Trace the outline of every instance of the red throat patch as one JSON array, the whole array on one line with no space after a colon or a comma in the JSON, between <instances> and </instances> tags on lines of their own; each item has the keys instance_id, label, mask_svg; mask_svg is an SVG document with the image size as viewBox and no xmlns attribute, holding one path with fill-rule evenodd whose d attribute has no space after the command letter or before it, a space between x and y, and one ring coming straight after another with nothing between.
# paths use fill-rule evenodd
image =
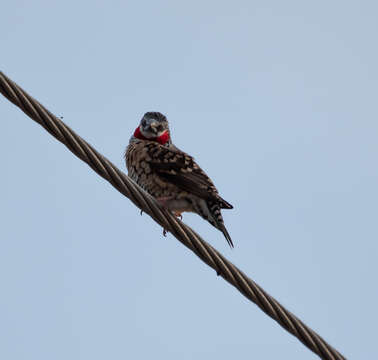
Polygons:
<instances>
[{"instance_id":1,"label":"red throat patch","mask_svg":"<svg viewBox=\"0 0 378 360\"><path fill-rule=\"evenodd\" d=\"M140 127L137 127L134 133L134 137L135 137L142 140L153 141L157 142L162 145L165 145L170 139L169 133L168 130L166 131L160 136L156 138L147 139L142 133L141 134Z\"/></svg>"}]
</instances>

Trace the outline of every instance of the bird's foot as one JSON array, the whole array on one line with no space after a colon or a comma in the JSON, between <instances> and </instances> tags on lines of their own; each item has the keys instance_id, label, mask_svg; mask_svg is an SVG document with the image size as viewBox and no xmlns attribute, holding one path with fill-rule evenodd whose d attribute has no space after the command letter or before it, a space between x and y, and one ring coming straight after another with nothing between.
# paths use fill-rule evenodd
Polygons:
<instances>
[{"instance_id":1,"label":"bird's foot","mask_svg":"<svg viewBox=\"0 0 378 360\"><path fill-rule=\"evenodd\" d=\"M174 197L172 196L165 196L167 197L162 197L156 198L156 199L161 206L166 209L171 211L173 215L182 220L182 211L169 209L171 208L169 206L169 201L174 200Z\"/></svg>"},{"instance_id":2,"label":"bird's foot","mask_svg":"<svg viewBox=\"0 0 378 360\"><path fill-rule=\"evenodd\" d=\"M174 211L173 213L178 219L179 217L181 221L183 217L182 215L182 212L176 211Z\"/></svg>"}]
</instances>

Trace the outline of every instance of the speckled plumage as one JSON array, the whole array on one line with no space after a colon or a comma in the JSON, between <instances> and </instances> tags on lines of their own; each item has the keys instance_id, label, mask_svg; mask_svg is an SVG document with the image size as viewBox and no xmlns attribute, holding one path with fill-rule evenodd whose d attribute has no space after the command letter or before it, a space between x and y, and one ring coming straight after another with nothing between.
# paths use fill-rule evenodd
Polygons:
<instances>
[{"instance_id":1,"label":"speckled plumage","mask_svg":"<svg viewBox=\"0 0 378 360\"><path fill-rule=\"evenodd\" d=\"M129 176L163 205L175 214L180 214L186 211L195 212L208 221L223 233L230 246L234 247L232 241L225 227L221 213L221 209L232 209L232 205L221 198L214 184L206 174L198 165L191 156L183 152L172 144L169 131L168 122L163 114L152 112L145 114L130 141L125 153L125 158Z\"/></svg>"}]
</instances>

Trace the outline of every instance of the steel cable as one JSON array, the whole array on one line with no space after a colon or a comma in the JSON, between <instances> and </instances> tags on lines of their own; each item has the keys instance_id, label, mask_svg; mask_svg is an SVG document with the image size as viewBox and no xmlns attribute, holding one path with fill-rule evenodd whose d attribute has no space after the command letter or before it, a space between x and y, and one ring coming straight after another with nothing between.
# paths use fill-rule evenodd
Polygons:
<instances>
[{"instance_id":1,"label":"steel cable","mask_svg":"<svg viewBox=\"0 0 378 360\"><path fill-rule=\"evenodd\" d=\"M188 226L175 217L168 211L163 208L146 192L141 188L130 178L79 136L62 121L44 107L4 74L0 71L0 92L10 101L21 109L24 113L37 122L62 143L74 154L89 165L95 172L108 181L121 193L131 200L138 208L149 215L166 230L170 232L184 245L191 250L203 261L256 305L289 332L296 337L307 347L321 358L328 360L337 360L346 359L342 355L315 332L268 294L258 285L224 257Z\"/></svg>"}]
</instances>

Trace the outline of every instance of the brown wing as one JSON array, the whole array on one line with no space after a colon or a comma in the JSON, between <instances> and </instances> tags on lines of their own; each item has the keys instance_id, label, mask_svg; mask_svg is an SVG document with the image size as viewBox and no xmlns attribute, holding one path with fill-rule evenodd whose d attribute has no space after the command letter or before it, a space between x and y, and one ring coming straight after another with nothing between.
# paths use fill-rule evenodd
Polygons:
<instances>
[{"instance_id":1,"label":"brown wing","mask_svg":"<svg viewBox=\"0 0 378 360\"><path fill-rule=\"evenodd\" d=\"M171 183L183 190L199 197L205 200L209 200L216 201L222 208L229 209L233 209L232 205L220 197L216 188L210 179L194 160L191 156L177 149L172 149L156 144L152 143L147 145L147 150L150 160L148 163L153 171L166 181Z\"/></svg>"}]
</instances>

